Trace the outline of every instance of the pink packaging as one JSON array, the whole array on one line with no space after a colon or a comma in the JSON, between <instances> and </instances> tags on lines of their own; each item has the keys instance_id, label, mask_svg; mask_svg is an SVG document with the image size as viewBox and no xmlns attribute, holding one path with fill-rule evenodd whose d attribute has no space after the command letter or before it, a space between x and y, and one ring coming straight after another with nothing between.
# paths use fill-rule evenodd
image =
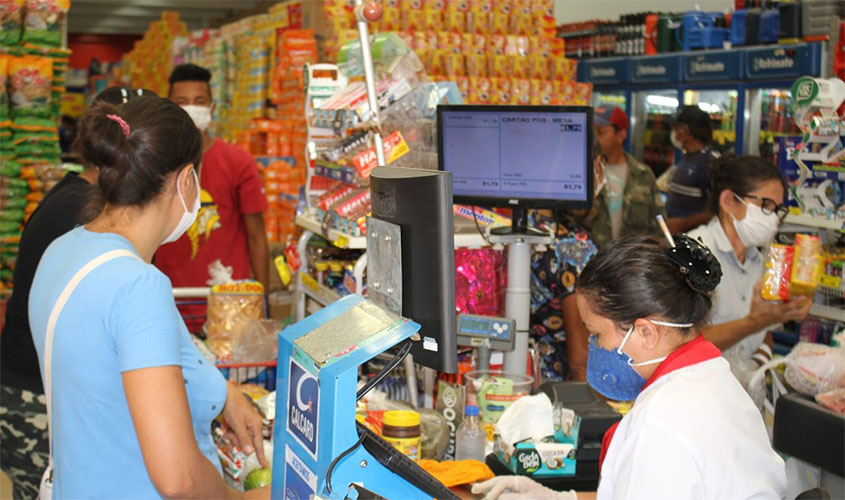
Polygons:
<instances>
[{"instance_id":1,"label":"pink packaging","mask_svg":"<svg viewBox=\"0 0 845 500\"><path fill-rule=\"evenodd\" d=\"M503 252L488 247L477 249L460 248L455 251L455 257L456 275L455 279L456 293L456 305L458 312L463 313L496 316L501 316L504 312L504 298L506 283L506 269L504 263Z\"/></svg>"}]
</instances>

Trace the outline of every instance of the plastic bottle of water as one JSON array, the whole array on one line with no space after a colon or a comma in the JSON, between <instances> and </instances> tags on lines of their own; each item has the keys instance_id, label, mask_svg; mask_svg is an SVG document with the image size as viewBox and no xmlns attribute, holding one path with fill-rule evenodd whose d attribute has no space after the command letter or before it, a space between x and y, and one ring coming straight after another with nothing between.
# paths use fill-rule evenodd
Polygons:
<instances>
[{"instance_id":1,"label":"plastic bottle of water","mask_svg":"<svg viewBox=\"0 0 845 500\"><path fill-rule=\"evenodd\" d=\"M465 416L456 433L456 460L465 460L470 459L484 462L487 437L479 413L479 406L467 406L465 410Z\"/></svg>"}]
</instances>

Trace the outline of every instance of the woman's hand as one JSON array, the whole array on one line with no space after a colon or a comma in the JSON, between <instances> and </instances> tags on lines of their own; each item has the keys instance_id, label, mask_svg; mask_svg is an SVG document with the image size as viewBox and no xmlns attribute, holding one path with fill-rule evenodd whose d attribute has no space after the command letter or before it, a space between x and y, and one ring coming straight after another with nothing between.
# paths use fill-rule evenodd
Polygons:
<instances>
[{"instance_id":1,"label":"woman's hand","mask_svg":"<svg viewBox=\"0 0 845 500\"><path fill-rule=\"evenodd\" d=\"M575 491L554 491L541 485L528 477L520 476L499 476L480 483L473 484L471 490L474 495L484 495L484 500L578 500Z\"/></svg>"},{"instance_id":2,"label":"woman's hand","mask_svg":"<svg viewBox=\"0 0 845 500\"><path fill-rule=\"evenodd\" d=\"M263 419L246 395L241 392L234 384L229 383L227 400L223 412L224 419L233 432L229 436L235 445L248 455L255 451L261 467L270 467L264 455L264 449L262 429L263 425Z\"/></svg>"},{"instance_id":3,"label":"woman's hand","mask_svg":"<svg viewBox=\"0 0 845 500\"><path fill-rule=\"evenodd\" d=\"M247 491L242 495L245 500L269 500L271 497L271 487L272 486L268 485L263 487L254 489Z\"/></svg>"},{"instance_id":4,"label":"woman's hand","mask_svg":"<svg viewBox=\"0 0 845 500\"><path fill-rule=\"evenodd\" d=\"M799 297L786 302L773 302L763 299L761 295L762 280L754 287L751 307L747 317L755 326L757 331L758 330L789 321L795 321L804 319L809 313L812 306L812 299L808 297Z\"/></svg>"}]
</instances>

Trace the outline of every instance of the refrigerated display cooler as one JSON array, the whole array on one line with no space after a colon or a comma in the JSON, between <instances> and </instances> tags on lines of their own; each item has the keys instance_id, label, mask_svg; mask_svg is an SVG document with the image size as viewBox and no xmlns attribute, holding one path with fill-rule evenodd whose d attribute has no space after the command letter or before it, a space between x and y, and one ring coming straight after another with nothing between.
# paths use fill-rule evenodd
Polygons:
<instances>
[{"instance_id":1,"label":"refrigerated display cooler","mask_svg":"<svg viewBox=\"0 0 845 500\"><path fill-rule=\"evenodd\" d=\"M680 152L671 147L668 119L676 114L680 105L697 105L711 116L714 133L714 140L723 151L772 157L773 137L795 134L788 103L789 90L795 79L801 76L823 76L823 43L815 42L778 46L744 47L728 50L711 50L679 54L584 60L579 65L579 80L594 83L594 94L607 93L624 94L627 112L631 121L628 150L637 158L651 167L657 176L676 160Z\"/></svg>"}]
</instances>

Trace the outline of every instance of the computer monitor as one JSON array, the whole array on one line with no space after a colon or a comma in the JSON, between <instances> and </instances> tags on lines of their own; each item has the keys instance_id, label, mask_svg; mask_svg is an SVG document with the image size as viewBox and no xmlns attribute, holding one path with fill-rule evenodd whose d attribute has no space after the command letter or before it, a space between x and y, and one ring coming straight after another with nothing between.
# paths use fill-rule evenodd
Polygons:
<instances>
[{"instance_id":1,"label":"computer monitor","mask_svg":"<svg viewBox=\"0 0 845 500\"><path fill-rule=\"evenodd\" d=\"M415 343L411 351L415 362L446 373L457 373L457 350L453 215L452 198L452 175L447 172L409 168L379 167L371 172L370 183L372 202L372 217L400 226L401 234L402 302L401 315L422 325L420 331L421 341Z\"/></svg>"},{"instance_id":2,"label":"computer monitor","mask_svg":"<svg viewBox=\"0 0 845 500\"><path fill-rule=\"evenodd\" d=\"M592 151L593 147L593 114L591 106L529 106L439 105L437 111L439 169L452 173L454 202L482 206L510 207L515 209L515 225L524 208L585 209L592 207L593 195Z\"/></svg>"}]
</instances>

